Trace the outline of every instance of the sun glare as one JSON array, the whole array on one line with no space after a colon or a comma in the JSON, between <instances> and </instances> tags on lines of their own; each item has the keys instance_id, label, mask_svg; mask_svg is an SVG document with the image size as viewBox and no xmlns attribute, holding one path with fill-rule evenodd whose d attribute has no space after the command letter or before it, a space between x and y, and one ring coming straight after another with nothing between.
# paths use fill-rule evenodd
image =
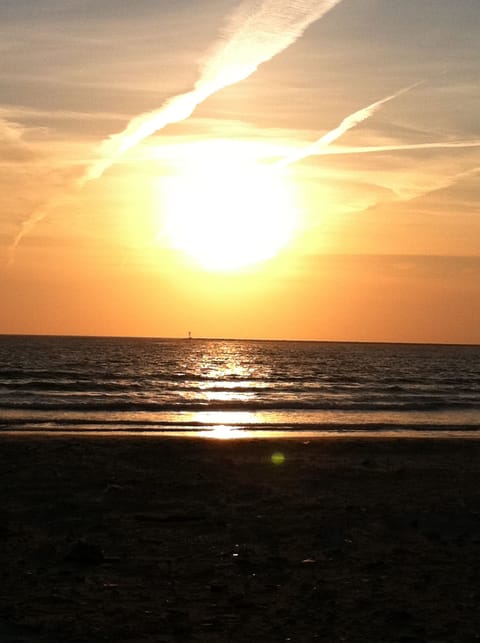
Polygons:
<instances>
[{"instance_id":1,"label":"sun glare","mask_svg":"<svg viewBox=\"0 0 480 643\"><path fill-rule=\"evenodd\" d=\"M275 256L290 240L296 226L296 211L292 192L282 173L254 162L205 158L202 167L196 166L161 183L164 223L164 231L171 246L185 253L204 269L220 271L235 270Z\"/></svg>"}]
</instances>

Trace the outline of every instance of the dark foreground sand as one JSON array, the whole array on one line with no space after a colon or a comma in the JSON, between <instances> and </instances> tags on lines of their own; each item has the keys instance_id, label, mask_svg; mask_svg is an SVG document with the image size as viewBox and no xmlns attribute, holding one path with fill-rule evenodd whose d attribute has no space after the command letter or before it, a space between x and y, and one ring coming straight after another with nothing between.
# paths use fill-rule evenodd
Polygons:
<instances>
[{"instance_id":1,"label":"dark foreground sand","mask_svg":"<svg viewBox=\"0 0 480 643\"><path fill-rule=\"evenodd\" d=\"M338 641L466 642L480 639L480 440L358 440L344 439L241 441L232 442L144 438L0 437L1 548L0 641L94 642L235 641ZM283 465L273 465L270 456L278 450L286 456Z\"/></svg>"}]
</instances>

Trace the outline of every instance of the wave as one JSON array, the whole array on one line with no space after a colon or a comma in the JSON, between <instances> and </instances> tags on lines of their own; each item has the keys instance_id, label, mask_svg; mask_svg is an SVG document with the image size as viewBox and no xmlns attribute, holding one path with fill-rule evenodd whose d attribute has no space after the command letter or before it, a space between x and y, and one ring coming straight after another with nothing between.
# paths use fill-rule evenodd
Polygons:
<instances>
[{"instance_id":1,"label":"wave","mask_svg":"<svg viewBox=\"0 0 480 643\"><path fill-rule=\"evenodd\" d=\"M177 373L166 365L164 369L152 370L141 369L137 370L127 369L104 370L100 368L95 370L95 375L89 376L87 370L79 366L73 369L58 368L53 370L45 368L31 368L27 369L11 368L0 368L0 381L12 383L29 381L34 382L45 380L53 383L65 380L73 382L88 383L93 386L100 383L123 381L130 384L152 385L156 383L175 382L209 383L215 381L219 383L262 382L273 386L280 383L305 384L343 384L364 385L381 383L385 386L420 386L426 383L426 377L417 371L398 372L392 376L387 375L380 369L372 372L344 373L326 372L315 369L308 369L302 373L283 373L275 370L268 375L264 372L256 374L254 369L240 374L230 373L220 378L218 372L202 373L192 369ZM465 372L452 377L446 374L437 374L431 384L440 384L450 386L456 386L460 383L480 384L480 375L476 372Z\"/></svg>"},{"instance_id":2,"label":"wave","mask_svg":"<svg viewBox=\"0 0 480 643\"><path fill-rule=\"evenodd\" d=\"M334 423L348 416L359 422L367 416L377 421L395 415L403 420L418 415L423 423L435 418L440 422L469 417L480 423L480 348L313 344L293 343L216 342L101 340L58 338L48 339L20 338L13 341L0 339L0 425L13 419L55 422L63 417L69 423L75 416L117 422L127 418L161 419L196 417L195 413L250 413L254 422L282 418L295 424L310 416L315 422L329 417Z\"/></svg>"},{"instance_id":3,"label":"wave","mask_svg":"<svg viewBox=\"0 0 480 643\"><path fill-rule=\"evenodd\" d=\"M239 423L229 425L233 429L237 429L248 434L263 433L291 435L306 433L308 437L326 434L348 434L363 433L396 435L400 437L404 435L449 434L456 435L467 434L475 437L480 435L480 426L474 423L449 421L444 423L422 422L411 422L407 419L402 422L387 423L374 421L370 421L316 422L262 422L245 424ZM116 435L142 433L156 435L201 433L205 435L216 430L218 425L205 423L200 421L186 421L114 419L96 419L80 418L74 419L58 418L54 420L40 419L36 420L12 419L0 423L0 433L47 433L56 432L60 434L109 434Z\"/></svg>"},{"instance_id":4,"label":"wave","mask_svg":"<svg viewBox=\"0 0 480 643\"><path fill-rule=\"evenodd\" d=\"M318 401L263 401L259 400L245 401L213 401L199 402L183 401L167 403L108 400L96 401L81 401L68 399L66 402L30 400L4 401L0 404L0 410L10 410L66 412L67 411L120 413L124 412L137 413L174 412L202 412L209 411L232 412L287 411L394 411L398 412L451 410L470 409L480 409L480 400L457 400L434 399L397 401L391 400L381 400L375 402L355 401L336 401L332 400Z\"/></svg>"},{"instance_id":5,"label":"wave","mask_svg":"<svg viewBox=\"0 0 480 643\"><path fill-rule=\"evenodd\" d=\"M70 379L38 379L24 378L20 380L0 380L0 394L9 395L18 392L22 395L69 393L73 394L118 393L137 395L140 391L146 395L167 395L171 396L187 392L191 394L218 393L246 393L259 396L285 394L303 395L316 393L333 396L352 392L356 395L367 395L386 396L392 394L420 395L433 392L437 397L451 395L453 391L457 397L466 394L472 394L478 397L478 384L469 380L463 383L457 380L454 387L448 381L437 385L407 382L390 384L383 381L361 382L357 380L353 383L346 380L321 381L306 379L301 382L288 380L278 381L252 380L224 381L217 383L213 380L183 379L181 383L170 378L146 381L137 379L92 380Z\"/></svg>"}]
</instances>

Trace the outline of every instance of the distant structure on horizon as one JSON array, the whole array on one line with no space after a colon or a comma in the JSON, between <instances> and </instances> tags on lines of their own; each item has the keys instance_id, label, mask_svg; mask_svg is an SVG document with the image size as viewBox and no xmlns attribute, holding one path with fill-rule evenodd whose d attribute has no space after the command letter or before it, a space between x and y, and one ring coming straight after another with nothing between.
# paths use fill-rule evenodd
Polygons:
<instances>
[{"instance_id":1,"label":"distant structure on horizon","mask_svg":"<svg viewBox=\"0 0 480 643\"><path fill-rule=\"evenodd\" d=\"M188 339L191 340L192 338L192 336L191 331L188 331Z\"/></svg>"}]
</instances>

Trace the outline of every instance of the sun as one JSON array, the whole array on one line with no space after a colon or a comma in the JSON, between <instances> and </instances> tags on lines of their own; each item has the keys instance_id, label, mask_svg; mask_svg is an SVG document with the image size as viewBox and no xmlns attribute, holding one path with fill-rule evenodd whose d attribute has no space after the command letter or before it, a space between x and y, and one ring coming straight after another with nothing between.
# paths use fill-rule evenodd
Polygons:
<instances>
[{"instance_id":1,"label":"sun","mask_svg":"<svg viewBox=\"0 0 480 643\"><path fill-rule=\"evenodd\" d=\"M296 210L292 191L282 173L262 164L246 160L219 159L205 158L202 163L197 162L194 166L162 182L162 207L164 218L164 232L171 246L185 253L204 269L216 271L233 271L273 257L290 241L296 226Z\"/></svg>"}]
</instances>

